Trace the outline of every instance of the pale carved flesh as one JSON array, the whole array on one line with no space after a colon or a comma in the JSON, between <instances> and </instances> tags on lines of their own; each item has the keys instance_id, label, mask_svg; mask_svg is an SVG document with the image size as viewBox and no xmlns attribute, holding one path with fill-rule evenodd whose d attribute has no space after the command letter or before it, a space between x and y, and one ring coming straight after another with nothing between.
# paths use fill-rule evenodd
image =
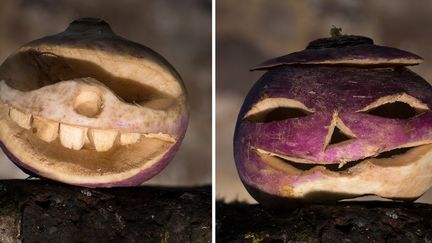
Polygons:
<instances>
[{"instance_id":1,"label":"pale carved flesh","mask_svg":"<svg viewBox=\"0 0 432 243\"><path fill-rule=\"evenodd\" d=\"M66 148L60 138L61 134L55 139L49 143L42 140L30 129L23 128L11 119L7 119L8 115L8 106L4 104L0 106L0 136L8 148L12 148L15 157L20 161L25 161L25 164L19 164L25 168L32 168L32 172L36 172L40 176L68 183L90 186L113 186L117 183L125 181L123 185L133 185L133 182L129 183L127 180L138 173L157 164L175 143L157 138L141 135L136 141L136 136L129 136L134 142L127 145L120 145L120 136L117 136L116 144L106 151L96 151L92 142L86 142L80 150Z\"/></svg>"},{"instance_id":2,"label":"pale carved flesh","mask_svg":"<svg viewBox=\"0 0 432 243\"><path fill-rule=\"evenodd\" d=\"M182 81L171 65L162 57L151 49L129 41L114 34L107 23L98 19L86 18L74 21L64 32L33 41L22 47L6 59L0 67L0 136L3 148L8 156L19 166L28 172L67 183L95 187L138 185L160 172L174 155L185 133L188 117L185 91Z\"/></svg>"},{"instance_id":3,"label":"pale carved flesh","mask_svg":"<svg viewBox=\"0 0 432 243\"><path fill-rule=\"evenodd\" d=\"M107 88L92 78L87 78L70 81L66 81L44 87L38 90L23 92L10 88L4 81L0 81L0 98L9 105L9 116L16 124L25 129L31 130L38 138L49 143L58 138L62 146L69 149L79 150L83 148L92 149L99 151L106 151L117 145L126 145L136 143L142 136L156 138L169 142L175 142L175 138L168 134L152 132L145 132L153 129L147 120L164 120L164 112L134 105L127 104L121 100ZM128 115L127 123L117 124L118 118L123 113Z\"/></svg>"}]
</instances>

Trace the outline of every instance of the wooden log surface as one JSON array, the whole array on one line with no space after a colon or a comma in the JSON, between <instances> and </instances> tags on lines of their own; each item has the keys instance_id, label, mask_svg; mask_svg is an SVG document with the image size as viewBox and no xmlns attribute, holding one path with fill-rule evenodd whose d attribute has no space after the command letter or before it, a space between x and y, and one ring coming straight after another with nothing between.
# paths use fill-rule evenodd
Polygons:
<instances>
[{"instance_id":1,"label":"wooden log surface","mask_svg":"<svg viewBox=\"0 0 432 243\"><path fill-rule=\"evenodd\" d=\"M305 205L290 212L285 213L266 210L259 205L251 205L239 202L231 203L217 202L216 209L216 236L217 242L250 242L254 243L267 242L361 242L387 242L392 243L407 242L432 242L432 205L416 203L382 202L376 201L372 202L347 202L332 204Z\"/></svg>"},{"instance_id":2,"label":"wooden log surface","mask_svg":"<svg viewBox=\"0 0 432 243\"><path fill-rule=\"evenodd\" d=\"M19 242L162 242L211 242L211 187L181 188L153 187L149 186L126 188L93 189L71 186L40 180L2 180L0 184L0 243Z\"/></svg>"}]
</instances>

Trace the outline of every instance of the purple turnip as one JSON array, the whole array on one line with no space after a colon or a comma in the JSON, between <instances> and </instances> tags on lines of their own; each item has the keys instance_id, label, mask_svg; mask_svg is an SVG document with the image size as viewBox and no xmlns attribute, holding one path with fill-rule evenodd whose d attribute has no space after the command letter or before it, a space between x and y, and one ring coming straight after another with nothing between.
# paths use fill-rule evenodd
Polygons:
<instances>
[{"instance_id":1,"label":"purple turnip","mask_svg":"<svg viewBox=\"0 0 432 243\"><path fill-rule=\"evenodd\" d=\"M265 62L254 69L267 71L250 90L239 113L234 138L234 155L240 177L246 188L259 203L269 207L292 207L300 203L317 202L329 202L366 195L375 195L389 199L413 200L422 195L432 184L432 92L432 86L405 66L420 64L422 59L414 54L393 48L375 45L370 38L344 35L335 37L319 39L311 42L305 50L280 57Z\"/></svg>"}]
</instances>

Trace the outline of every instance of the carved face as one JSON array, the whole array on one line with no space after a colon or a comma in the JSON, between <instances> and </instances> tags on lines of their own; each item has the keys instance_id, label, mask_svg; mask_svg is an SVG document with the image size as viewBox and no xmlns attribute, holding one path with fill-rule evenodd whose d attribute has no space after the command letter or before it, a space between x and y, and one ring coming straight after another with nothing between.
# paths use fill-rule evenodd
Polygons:
<instances>
[{"instance_id":1,"label":"carved face","mask_svg":"<svg viewBox=\"0 0 432 243\"><path fill-rule=\"evenodd\" d=\"M145 47L116 36L105 22L95 19L81 19L72 23L65 32L28 43L10 56L0 67L0 96L1 100L0 135L4 150L16 164L30 173L68 183L89 186L114 186L137 185L152 177L165 167L176 151L184 135L188 120L185 92L182 82L175 70L158 54Z\"/></svg>"},{"instance_id":2,"label":"carved face","mask_svg":"<svg viewBox=\"0 0 432 243\"><path fill-rule=\"evenodd\" d=\"M399 55L398 60L394 56L388 57L388 51L384 46L380 59L371 57L368 52L363 51L353 60L358 63L363 60L369 66L354 66L352 60L334 53L344 52L344 47L323 49L340 59L338 64L334 59L325 61L331 65L309 64L313 62L324 62L314 55L314 50L307 50L302 53L304 65L293 65L293 54L265 63L261 68L273 66L254 86L247 96L239 115L234 141L235 158L241 179L251 193L259 202L269 206L289 204L301 202L334 200L371 194L389 198L408 199L417 198L432 185L432 111L432 87L423 79L401 65L414 61L416 56L393 48L391 53ZM361 48L368 50L364 45L350 48ZM344 66L338 65L345 58Z\"/></svg>"}]
</instances>

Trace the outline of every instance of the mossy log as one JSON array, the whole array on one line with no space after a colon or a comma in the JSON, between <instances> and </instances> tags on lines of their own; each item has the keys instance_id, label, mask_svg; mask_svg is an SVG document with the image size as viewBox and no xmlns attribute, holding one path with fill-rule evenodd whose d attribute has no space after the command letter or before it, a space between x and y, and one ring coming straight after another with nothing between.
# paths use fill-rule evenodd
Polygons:
<instances>
[{"instance_id":1,"label":"mossy log","mask_svg":"<svg viewBox=\"0 0 432 243\"><path fill-rule=\"evenodd\" d=\"M174 188L145 186L141 187L125 188L92 189L65 185L47 181L35 180L2 180L0 184L0 242L5 243L14 242L211 242L211 186L192 188Z\"/></svg>"},{"instance_id":2,"label":"mossy log","mask_svg":"<svg viewBox=\"0 0 432 243\"><path fill-rule=\"evenodd\" d=\"M280 212L265 210L261 205L250 205L243 203L230 203L218 202L216 209L216 236L217 242L333 242L428 242L432 242L432 205L415 203L381 202L347 202L332 204L305 205L290 212Z\"/></svg>"}]
</instances>

